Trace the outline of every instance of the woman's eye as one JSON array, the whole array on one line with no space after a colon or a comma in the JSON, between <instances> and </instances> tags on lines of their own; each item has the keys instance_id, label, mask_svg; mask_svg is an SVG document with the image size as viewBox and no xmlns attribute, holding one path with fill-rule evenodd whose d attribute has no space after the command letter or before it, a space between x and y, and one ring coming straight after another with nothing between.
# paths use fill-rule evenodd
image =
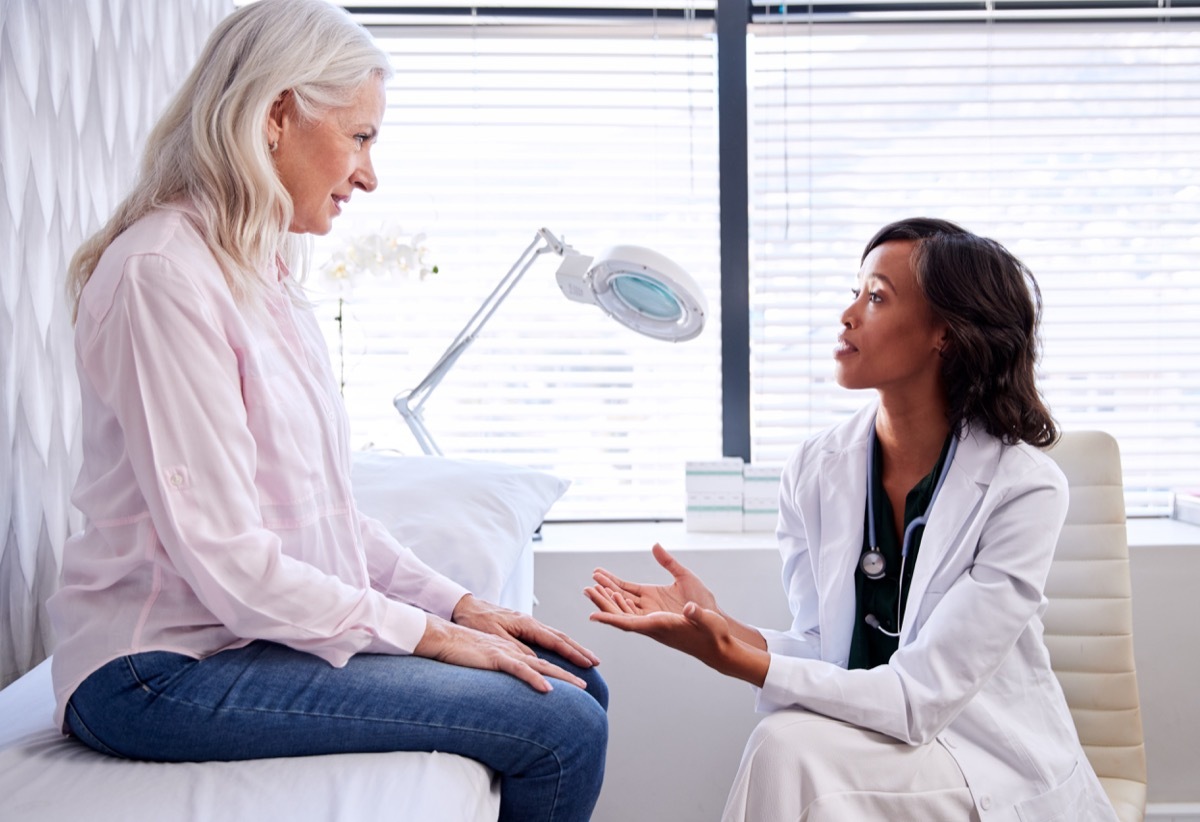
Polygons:
<instances>
[{"instance_id":1,"label":"woman's eye","mask_svg":"<svg viewBox=\"0 0 1200 822\"><path fill-rule=\"evenodd\" d=\"M878 303L882 302L882 296L879 292L875 291L871 291L869 294L869 301L873 303Z\"/></svg>"},{"instance_id":2,"label":"woman's eye","mask_svg":"<svg viewBox=\"0 0 1200 822\"><path fill-rule=\"evenodd\" d=\"M851 288L851 292L855 300L857 300L861 294L861 290L857 288Z\"/></svg>"},{"instance_id":3,"label":"woman's eye","mask_svg":"<svg viewBox=\"0 0 1200 822\"><path fill-rule=\"evenodd\" d=\"M368 139L368 135L362 134L357 134L354 138L357 143L358 147L361 148L369 138Z\"/></svg>"}]
</instances>

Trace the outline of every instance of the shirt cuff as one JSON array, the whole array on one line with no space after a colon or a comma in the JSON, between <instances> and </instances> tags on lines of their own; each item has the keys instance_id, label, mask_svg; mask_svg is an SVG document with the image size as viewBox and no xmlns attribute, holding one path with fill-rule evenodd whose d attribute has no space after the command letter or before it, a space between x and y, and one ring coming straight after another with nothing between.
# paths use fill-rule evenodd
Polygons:
<instances>
[{"instance_id":1,"label":"shirt cuff","mask_svg":"<svg viewBox=\"0 0 1200 822\"><path fill-rule=\"evenodd\" d=\"M423 598L422 607L427 611L447 620L451 619L454 608L462 598L471 592L466 588L444 576L438 576L431 579L423 592Z\"/></svg>"},{"instance_id":2,"label":"shirt cuff","mask_svg":"<svg viewBox=\"0 0 1200 822\"><path fill-rule=\"evenodd\" d=\"M398 655L411 655L424 634L427 624L427 614L419 608L387 599L383 618L377 632L362 652Z\"/></svg>"}]
</instances>

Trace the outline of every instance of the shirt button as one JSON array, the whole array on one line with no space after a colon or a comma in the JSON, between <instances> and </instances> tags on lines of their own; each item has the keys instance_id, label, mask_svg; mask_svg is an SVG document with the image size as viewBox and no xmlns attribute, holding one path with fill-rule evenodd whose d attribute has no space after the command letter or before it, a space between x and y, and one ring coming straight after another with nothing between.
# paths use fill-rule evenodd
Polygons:
<instances>
[{"instance_id":1,"label":"shirt button","mask_svg":"<svg viewBox=\"0 0 1200 822\"><path fill-rule=\"evenodd\" d=\"M173 473L170 477L170 483L174 486L178 487L182 485L184 481L182 474L178 473Z\"/></svg>"},{"instance_id":2,"label":"shirt button","mask_svg":"<svg viewBox=\"0 0 1200 822\"><path fill-rule=\"evenodd\" d=\"M990 795L985 794L980 797L980 805L983 810L989 810L992 804L992 800Z\"/></svg>"}]
</instances>

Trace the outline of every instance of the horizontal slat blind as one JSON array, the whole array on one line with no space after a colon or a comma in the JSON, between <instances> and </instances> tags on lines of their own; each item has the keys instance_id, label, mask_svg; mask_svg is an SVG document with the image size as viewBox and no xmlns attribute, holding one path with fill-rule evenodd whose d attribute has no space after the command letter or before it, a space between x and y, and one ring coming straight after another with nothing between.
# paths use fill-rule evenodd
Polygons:
<instances>
[{"instance_id":1,"label":"horizontal slat blind","mask_svg":"<svg viewBox=\"0 0 1200 822\"><path fill-rule=\"evenodd\" d=\"M821 22L917 22L921 23L979 21L1009 22L1050 21L1071 24L1083 21L1180 20L1200 18L1200 3L1195 0L919 0L813 0L801 3L784 3L753 0L751 12L753 22L771 24Z\"/></svg>"},{"instance_id":2,"label":"horizontal slat blind","mask_svg":"<svg viewBox=\"0 0 1200 822\"><path fill-rule=\"evenodd\" d=\"M909 215L941 216L1002 242L1032 267L1045 300L1041 385L1063 429L1099 428L1117 436L1122 449L1129 513L1164 513L1173 488L1200 486L1200 108L1200 23L1178 21L1167 24L917 24L898 26L777 23L755 26L749 51L752 261L752 442L756 461L782 461L797 441L843 418L867 399L835 386L831 351L864 243L883 224Z\"/></svg>"},{"instance_id":3,"label":"horizontal slat blind","mask_svg":"<svg viewBox=\"0 0 1200 822\"><path fill-rule=\"evenodd\" d=\"M329 291L319 269L354 236L394 223L427 234L428 257L441 271L426 278L366 278L355 282L338 338L335 301L327 296L318 305L337 366L339 344L345 349L345 393L355 445L419 450L391 403L397 392L415 386L543 225L581 252L594 255L612 243L645 245L676 260L704 286L710 307L709 323L699 339L674 345L640 337L590 307L566 301L553 281L558 257L540 258L424 407L428 427L447 456L502 460L549 470L574 482L550 515L552 519L680 517L683 507L683 461L720 454L720 356L715 56L710 20L608 22L600 34L570 25L514 28L385 26L373 29L395 64L384 128L373 154L380 185L376 193L357 194L332 234L316 244L311 285Z\"/></svg>"}]
</instances>

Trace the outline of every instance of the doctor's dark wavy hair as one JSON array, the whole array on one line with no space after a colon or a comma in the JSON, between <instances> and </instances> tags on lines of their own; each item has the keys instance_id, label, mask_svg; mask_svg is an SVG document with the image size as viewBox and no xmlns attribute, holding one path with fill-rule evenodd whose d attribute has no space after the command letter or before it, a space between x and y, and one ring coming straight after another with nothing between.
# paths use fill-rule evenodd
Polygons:
<instances>
[{"instance_id":1,"label":"doctor's dark wavy hair","mask_svg":"<svg viewBox=\"0 0 1200 822\"><path fill-rule=\"evenodd\" d=\"M998 242L976 235L949 221L930 218L909 218L883 227L866 245L863 258L879 245L891 241L914 241L912 264L918 284L935 313L948 327L948 341L943 351L942 375L947 394L949 420L954 431L969 423L981 425L988 433L1009 444L1023 441L1038 447L1050 446L1058 437L1057 427L1035 384L1035 366L1040 350L1038 334L1041 312L1041 293L1030 270Z\"/></svg>"}]
</instances>

